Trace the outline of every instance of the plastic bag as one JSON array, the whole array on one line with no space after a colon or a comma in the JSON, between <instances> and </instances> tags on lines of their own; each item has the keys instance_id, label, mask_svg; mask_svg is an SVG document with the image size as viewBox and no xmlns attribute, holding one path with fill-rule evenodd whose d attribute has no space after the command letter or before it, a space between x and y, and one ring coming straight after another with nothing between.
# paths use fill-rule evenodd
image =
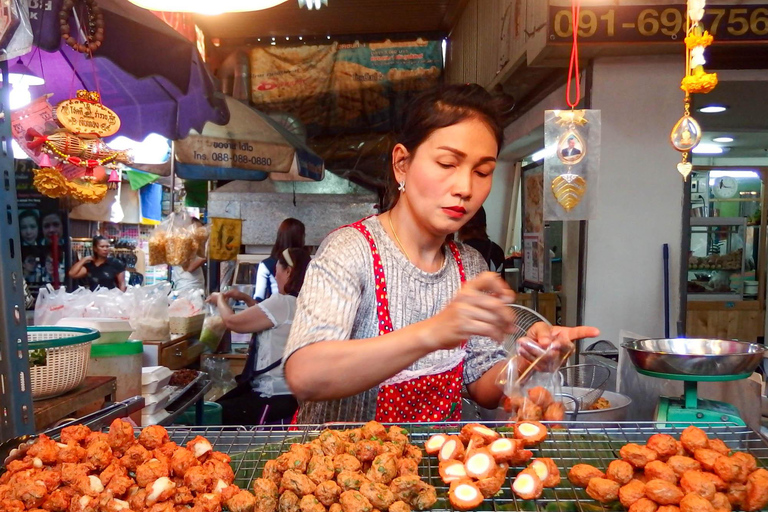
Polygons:
<instances>
[{"instance_id":1,"label":"plastic bag","mask_svg":"<svg viewBox=\"0 0 768 512\"><path fill-rule=\"evenodd\" d=\"M136 301L131 315L130 322L133 332L130 338L145 341L170 340L169 314L168 309L168 295L171 289L170 283L165 282L159 284L137 289L140 291L133 297Z\"/></svg>"},{"instance_id":2,"label":"plastic bag","mask_svg":"<svg viewBox=\"0 0 768 512\"><path fill-rule=\"evenodd\" d=\"M173 265L183 265L198 253L198 239L196 235L197 229L192 224L191 217L183 210L179 212L173 212L154 230L149 242L149 255L150 265L168 264Z\"/></svg>"},{"instance_id":3,"label":"plastic bag","mask_svg":"<svg viewBox=\"0 0 768 512\"><path fill-rule=\"evenodd\" d=\"M532 340L524 337L516 341L513 352L508 359L496 382L503 390L504 396L498 419L506 421L561 421L565 419L566 406L561 388L561 375L559 370L573 351L562 352L557 345L551 344L545 349ZM569 401L569 408L573 408Z\"/></svg>"},{"instance_id":4,"label":"plastic bag","mask_svg":"<svg viewBox=\"0 0 768 512\"><path fill-rule=\"evenodd\" d=\"M66 291L63 287L56 290L49 284L40 288L36 301L34 313L34 325L38 326L45 325L55 325L62 318L64 318L63 312L65 305Z\"/></svg>"},{"instance_id":5,"label":"plastic bag","mask_svg":"<svg viewBox=\"0 0 768 512\"><path fill-rule=\"evenodd\" d=\"M208 242L210 234L210 228L206 226L194 226L191 228L193 231L193 236L197 244L197 256L202 258L206 258L207 254Z\"/></svg>"},{"instance_id":6,"label":"plastic bag","mask_svg":"<svg viewBox=\"0 0 768 512\"><path fill-rule=\"evenodd\" d=\"M8 60L25 55L31 51L33 42L33 33L30 21L29 12L30 7L27 3L20 0L12 0L9 6L12 16L18 18L19 23L12 36L5 46L0 46L0 61L4 60Z\"/></svg>"},{"instance_id":7,"label":"plastic bag","mask_svg":"<svg viewBox=\"0 0 768 512\"><path fill-rule=\"evenodd\" d=\"M169 310L169 316L174 317L189 317L197 315L203 312L204 306L204 291L201 289L188 289L175 292L168 298L171 299Z\"/></svg>"},{"instance_id":8,"label":"plastic bag","mask_svg":"<svg viewBox=\"0 0 768 512\"><path fill-rule=\"evenodd\" d=\"M226 327L224 322L218 311L217 307L212 304L208 303L205 306L205 317L200 338L200 342L206 345L211 351L215 351L219 345L226 331Z\"/></svg>"}]
</instances>

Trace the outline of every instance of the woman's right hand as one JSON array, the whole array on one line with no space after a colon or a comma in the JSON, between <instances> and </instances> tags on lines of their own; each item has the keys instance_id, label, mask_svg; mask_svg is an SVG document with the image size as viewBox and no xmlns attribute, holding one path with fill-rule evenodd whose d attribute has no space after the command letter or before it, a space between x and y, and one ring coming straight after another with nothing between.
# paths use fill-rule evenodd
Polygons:
<instances>
[{"instance_id":1,"label":"woman's right hand","mask_svg":"<svg viewBox=\"0 0 768 512\"><path fill-rule=\"evenodd\" d=\"M435 350L454 348L473 336L487 336L500 343L515 330L515 312L507 305L515 301L515 294L498 274L491 272L485 272L470 281L464 283L460 291L442 312L423 322L425 329L425 337Z\"/></svg>"},{"instance_id":2,"label":"woman's right hand","mask_svg":"<svg viewBox=\"0 0 768 512\"><path fill-rule=\"evenodd\" d=\"M245 301L251 298L251 296L239 290L231 289L222 293L222 294L225 299L230 299L238 301Z\"/></svg>"}]
</instances>

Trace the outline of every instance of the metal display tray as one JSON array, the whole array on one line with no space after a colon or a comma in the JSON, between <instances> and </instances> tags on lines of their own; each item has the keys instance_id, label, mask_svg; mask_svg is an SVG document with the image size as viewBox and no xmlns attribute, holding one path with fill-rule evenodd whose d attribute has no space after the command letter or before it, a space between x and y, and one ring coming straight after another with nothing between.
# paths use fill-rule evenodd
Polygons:
<instances>
[{"instance_id":1,"label":"metal display tray","mask_svg":"<svg viewBox=\"0 0 768 512\"><path fill-rule=\"evenodd\" d=\"M682 431L688 424L672 425L653 422L629 422L605 424L594 422L568 422L565 429L549 429L549 438L533 450L535 457L549 457L554 459L561 471L562 481L558 487L544 490L542 497L534 501L524 501L512 494L510 487L512 480L522 467L512 468L501 491L491 499L487 499L475 510L490 511L584 512L624 510L620 504L602 505L588 497L583 489L576 489L567 479L567 472L574 464L583 463L605 470L610 462L618 458L620 448L627 443L644 444L650 436L656 433L667 433L678 439ZM215 450L229 454L232 458L231 465L236 475L235 483L242 488L250 488L253 479L260 477L265 463L289 449L291 444L308 442L320 434L324 428L342 429L355 428L360 424L334 424L263 427L172 427L168 429L171 439L182 445L198 435L206 437L212 444ZM731 449L750 453L758 460L759 467L768 467L768 441L750 428L727 424L703 424L695 424L704 430L710 437L722 439ZM425 455L419 465L419 473L423 479L437 488L438 500L432 510L438 512L453 510L447 498L448 487L440 480L437 457ZM432 435L438 433L457 434L465 423L424 423L420 424L399 424L410 432L411 443L423 448L424 442ZM512 430L509 424L483 422L488 426L497 430L505 436L511 436Z\"/></svg>"}]
</instances>

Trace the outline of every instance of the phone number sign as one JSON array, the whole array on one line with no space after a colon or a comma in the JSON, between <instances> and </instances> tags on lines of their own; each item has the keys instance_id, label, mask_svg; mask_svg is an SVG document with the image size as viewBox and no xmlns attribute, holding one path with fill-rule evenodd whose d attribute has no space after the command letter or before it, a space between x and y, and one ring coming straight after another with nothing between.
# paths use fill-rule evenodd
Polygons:
<instances>
[{"instance_id":1,"label":"phone number sign","mask_svg":"<svg viewBox=\"0 0 768 512\"><path fill-rule=\"evenodd\" d=\"M295 151L293 147L286 145L267 143L249 140L236 140L194 135L190 136L175 143L175 151L176 159L181 163L227 168L235 168L268 172L289 172L294 158Z\"/></svg>"},{"instance_id":2,"label":"phone number sign","mask_svg":"<svg viewBox=\"0 0 768 512\"><path fill-rule=\"evenodd\" d=\"M685 35L686 12L685 4L644 6L597 6L580 9L578 34L580 42L589 43L644 42L663 42L682 41ZM719 6L707 6L702 22L704 26L714 37L716 41L768 41L768 5ZM573 35L573 21L570 7L550 6L548 32L550 42L571 44Z\"/></svg>"}]
</instances>

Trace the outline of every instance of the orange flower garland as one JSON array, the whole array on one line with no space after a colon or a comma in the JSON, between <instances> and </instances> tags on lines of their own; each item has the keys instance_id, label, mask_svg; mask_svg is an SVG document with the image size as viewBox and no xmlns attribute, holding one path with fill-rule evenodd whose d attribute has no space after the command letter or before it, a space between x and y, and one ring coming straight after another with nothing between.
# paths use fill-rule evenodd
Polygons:
<instances>
[{"instance_id":1,"label":"orange flower garland","mask_svg":"<svg viewBox=\"0 0 768 512\"><path fill-rule=\"evenodd\" d=\"M685 43L688 50L692 50L694 48L698 46L706 47L710 46L713 42L713 37L708 31L704 31L703 33L699 35L692 33L685 37Z\"/></svg>"},{"instance_id":2,"label":"orange flower garland","mask_svg":"<svg viewBox=\"0 0 768 512\"><path fill-rule=\"evenodd\" d=\"M106 196L107 190L107 186L104 184L95 183L89 180L78 179L76 180L67 182L67 185L69 193L74 199L84 203L98 203Z\"/></svg>"},{"instance_id":3,"label":"orange flower garland","mask_svg":"<svg viewBox=\"0 0 768 512\"><path fill-rule=\"evenodd\" d=\"M689 94L700 93L707 93L714 89L718 82L717 73L707 73L699 68L691 75L683 78L681 85L682 90Z\"/></svg>"},{"instance_id":4,"label":"orange flower garland","mask_svg":"<svg viewBox=\"0 0 768 512\"><path fill-rule=\"evenodd\" d=\"M33 184L38 191L47 197L58 198L66 196L69 192L68 183L59 170L50 167L46 167L41 169L34 169L34 173Z\"/></svg>"}]
</instances>

